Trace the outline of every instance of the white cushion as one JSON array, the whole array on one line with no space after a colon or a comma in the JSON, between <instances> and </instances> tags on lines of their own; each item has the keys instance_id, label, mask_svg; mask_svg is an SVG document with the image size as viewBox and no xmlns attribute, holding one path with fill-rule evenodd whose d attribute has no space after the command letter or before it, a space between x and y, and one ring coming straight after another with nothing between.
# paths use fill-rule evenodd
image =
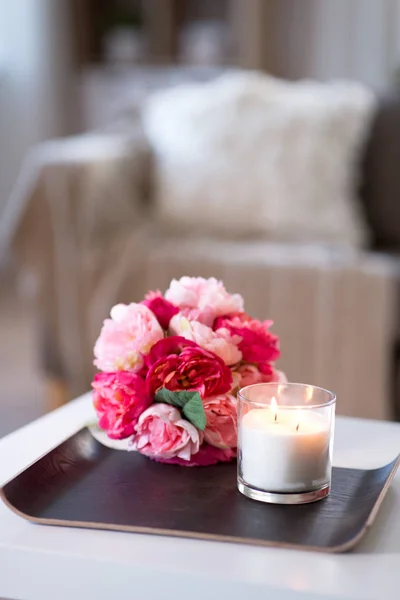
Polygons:
<instances>
[{"instance_id":1,"label":"white cushion","mask_svg":"<svg viewBox=\"0 0 400 600\"><path fill-rule=\"evenodd\" d=\"M340 82L325 84L313 82L290 83L255 73L235 72L204 84L190 84L155 93L146 104L143 115L144 128L156 157L156 213L163 224L178 230L224 234L232 237L261 235L270 239L300 241L325 241L359 246L367 239L367 229L355 197L358 178L358 160L375 105L373 94L358 83Z\"/></svg>"}]
</instances>

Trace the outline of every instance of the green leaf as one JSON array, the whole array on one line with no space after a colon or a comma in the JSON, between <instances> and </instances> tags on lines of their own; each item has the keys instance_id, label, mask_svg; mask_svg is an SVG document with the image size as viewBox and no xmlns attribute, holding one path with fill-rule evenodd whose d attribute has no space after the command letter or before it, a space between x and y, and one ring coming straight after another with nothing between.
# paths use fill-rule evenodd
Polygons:
<instances>
[{"instance_id":1,"label":"green leaf","mask_svg":"<svg viewBox=\"0 0 400 600\"><path fill-rule=\"evenodd\" d=\"M201 430L204 430L206 423L206 419L200 394L196 391L171 391L165 388L161 388L155 395L155 401L169 404L180 409L185 417L196 427Z\"/></svg>"},{"instance_id":2,"label":"green leaf","mask_svg":"<svg viewBox=\"0 0 400 600\"><path fill-rule=\"evenodd\" d=\"M194 426L203 431L206 426L206 418L202 401L200 396L197 392L197 396L192 397L183 407L182 411L187 420L191 422Z\"/></svg>"},{"instance_id":3,"label":"green leaf","mask_svg":"<svg viewBox=\"0 0 400 600\"><path fill-rule=\"evenodd\" d=\"M156 392L155 396L155 400L158 402L166 403L179 408L183 407L185 403L185 399L179 395L181 392L174 392L169 390L165 388L162 388Z\"/></svg>"},{"instance_id":4,"label":"green leaf","mask_svg":"<svg viewBox=\"0 0 400 600\"><path fill-rule=\"evenodd\" d=\"M171 391L165 388L161 388L155 395L155 400L158 402L163 402L174 406L179 408L183 408L186 403L190 401L193 396L199 395L198 392L188 391Z\"/></svg>"}]
</instances>

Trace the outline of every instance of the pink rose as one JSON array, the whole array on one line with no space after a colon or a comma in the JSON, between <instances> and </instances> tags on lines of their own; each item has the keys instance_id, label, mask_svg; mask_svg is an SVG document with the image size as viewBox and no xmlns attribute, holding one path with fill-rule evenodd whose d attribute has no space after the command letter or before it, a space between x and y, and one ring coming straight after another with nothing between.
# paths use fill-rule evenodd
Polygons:
<instances>
[{"instance_id":1,"label":"pink rose","mask_svg":"<svg viewBox=\"0 0 400 600\"><path fill-rule=\"evenodd\" d=\"M243 311L244 302L242 297L238 294L229 294L226 290L222 282L214 278L205 279L201 277L189 277L185 276L178 280L172 280L169 288L165 294L165 298L175 305L179 307L180 311L191 320L197 320L207 325L211 326L213 321L216 317L227 315Z\"/></svg>"},{"instance_id":2,"label":"pink rose","mask_svg":"<svg viewBox=\"0 0 400 600\"><path fill-rule=\"evenodd\" d=\"M179 309L170 302L164 298L160 291L146 293L145 299L140 303L146 306L153 312L162 328L167 331L171 319L175 314L179 312Z\"/></svg>"},{"instance_id":3,"label":"pink rose","mask_svg":"<svg viewBox=\"0 0 400 600\"><path fill-rule=\"evenodd\" d=\"M240 365L236 370L235 368L235 373L239 375L238 387L240 388L259 383L274 382L279 380L278 372L274 370L273 366L267 363L263 366L263 372L256 365L248 364L244 364Z\"/></svg>"},{"instance_id":4,"label":"pink rose","mask_svg":"<svg viewBox=\"0 0 400 600\"><path fill-rule=\"evenodd\" d=\"M230 366L238 363L242 358L242 354L236 345L242 340L239 336L231 336L230 332L226 329L219 329L216 333L209 327L196 321L190 321L180 313L171 318L170 327L170 332L174 335L181 336L196 343L202 348L211 351L222 359L226 365Z\"/></svg>"},{"instance_id":5,"label":"pink rose","mask_svg":"<svg viewBox=\"0 0 400 600\"><path fill-rule=\"evenodd\" d=\"M202 443L198 452L192 456L189 461L183 460L180 458L176 457L169 459L155 457L151 457L156 461L169 464L175 464L188 467L204 466L208 466L223 462L229 462L236 457L236 449L228 448L224 449L215 447L205 443Z\"/></svg>"},{"instance_id":6,"label":"pink rose","mask_svg":"<svg viewBox=\"0 0 400 600\"><path fill-rule=\"evenodd\" d=\"M137 372L141 369L144 363L143 357L147 355L153 345L164 337L164 333L154 314L143 304L132 303L128 305L121 304L114 306L111 311L111 319L105 320L99 337L95 344L94 351L96 359L94 363L99 370L110 372L118 370Z\"/></svg>"},{"instance_id":7,"label":"pink rose","mask_svg":"<svg viewBox=\"0 0 400 600\"><path fill-rule=\"evenodd\" d=\"M231 371L217 355L201 348L196 343L179 336L173 336L159 341L151 350L146 362L149 369L146 378L149 392L152 397L162 386L172 391L189 390L197 390L203 398L227 392L231 388L232 378Z\"/></svg>"},{"instance_id":8,"label":"pink rose","mask_svg":"<svg viewBox=\"0 0 400 600\"><path fill-rule=\"evenodd\" d=\"M135 433L132 439L132 449L150 457L169 459L177 457L189 462L192 455L198 452L202 440L202 436L196 428L190 423L182 418L179 411L176 408L166 404L158 403L152 405L140 416L135 429Z\"/></svg>"},{"instance_id":9,"label":"pink rose","mask_svg":"<svg viewBox=\"0 0 400 600\"><path fill-rule=\"evenodd\" d=\"M251 319L245 315L241 315L228 318L217 318L214 328L217 332L221 328L228 329L232 335L238 335L242 338L238 346L243 356L243 360L248 363L254 363L258 365L271 362L276 360L280 357L279 346L279 339L269 331L269 327L272 325L272 321L260 321L255 319Z\"/></svg>"},{"instance_id":10,"label":"pink rose","mask_svg":"<svg viewBox=\"0 0 400 600\"><path fill-rule=\"evenodd\" d=\"M210 398L204 401L204 409L206 416L207 423L204 432L204 440L211 445L220 448L237 448L237 410L235 397L229 394L225 394Z\"/></svg>"},{"instance_id":11,"label":"pink rose","mask_svg":"<svg viewBox=\"0 0 400 600\"><path fill-rule=\"evenodd\" d=\"M138 375L123 371L119 371L114 373L97 373L92 384L93 390L93 403L99 419L99 424L100 428L106 431L108 436L113 439L122 439L128 437L133 434L134 428L141 413L150 405L151 401L147 393L146 388L145 381Z\"/></svg>"}]
</instances>

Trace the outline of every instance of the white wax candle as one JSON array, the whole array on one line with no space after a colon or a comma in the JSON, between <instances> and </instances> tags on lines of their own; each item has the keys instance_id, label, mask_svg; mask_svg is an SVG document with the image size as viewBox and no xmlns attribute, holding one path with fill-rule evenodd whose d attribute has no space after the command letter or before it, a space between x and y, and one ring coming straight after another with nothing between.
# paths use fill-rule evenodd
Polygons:
<instances>
[{"instance_id":1,"label":"white wax candle","mask_svg":"<svg viewBox=\"0 0 400 600\"><path fill-rule=\"evenodd\" d=\"M244 481L248 484L262 490L280 493L312 491L319 488L329 481L331 469L329 451L330 432L328 420L318 413L307 410L291 410L280 408L277 412L270 408L251 409L243 416L241 426L241 470Z\"/></svg>"}]
</instances>

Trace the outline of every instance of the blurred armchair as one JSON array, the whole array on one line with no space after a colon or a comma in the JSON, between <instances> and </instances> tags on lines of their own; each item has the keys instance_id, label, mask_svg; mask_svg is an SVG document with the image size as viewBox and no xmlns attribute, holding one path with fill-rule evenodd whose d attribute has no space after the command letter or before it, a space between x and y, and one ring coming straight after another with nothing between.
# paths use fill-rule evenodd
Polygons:
<instances>
[{"instance_id":1,"label":"blurred armchair","mask_svg":"<svg viewBox=\"0 0 400 600\"><path fill-rule=\"evenodd\" d=\"M51 407L88 390L93 373L92 348L102 322L115 302L139 301L148 289L166 288L170 280L185 274L217 277L223 279L228 289L243 293L249 313L261 318L272 318L281 340L282 356L280 364L291 381L309 382L334 390L338 397L338 411L348 415L376 418L393 418L396 410L392 383L394 352L398 337L398 267L394 252L400 243L392 221L389 226L390 236L386 237L382 219L392 220L391 210L397 211L400 191L400 177L391 161L383 158L400 148L400 99L380 103L365 152L361 198L375 241L368 252L321 244L287 243L256 239L232 239L203 234L186 236L164 228L155 215L153 183L157 174L157 157L138 126L127 135L89 135L44 144L28 158L14 192L13 211L8 214L8 229L15 232L13 242L22 263L35 271L39 284L38 309L41 337L40 351L44 372L52 391ZM388 208L385 215L375 215L382 195Z\"/></svg>"},{"instance_id":2,"label":"blurred armchair","mask_svg":"<svg viewBox=\"0 0 400 600\"><path fill-rule=\"evenodd\" d=\"M92 340L95 329L92 316L97 314L96 305L101 312L104 285L112 286L112 282L131 253L137 256L140 249L135 247L135 239L140 236L141 213L138 207L144 191L143 167L147 159L146 152L135 153L135 148L140 148L134 137L128 139L122 136L83 135L78 137L44 143L28 156L12 196L3 223L3 241L14 231L13 244L20 265L35 276L37 283L38 347L49 390L51 408L87 389L92 369ZM132 229L139 234L131 236Z\"/></svg>"}]
</instances>

